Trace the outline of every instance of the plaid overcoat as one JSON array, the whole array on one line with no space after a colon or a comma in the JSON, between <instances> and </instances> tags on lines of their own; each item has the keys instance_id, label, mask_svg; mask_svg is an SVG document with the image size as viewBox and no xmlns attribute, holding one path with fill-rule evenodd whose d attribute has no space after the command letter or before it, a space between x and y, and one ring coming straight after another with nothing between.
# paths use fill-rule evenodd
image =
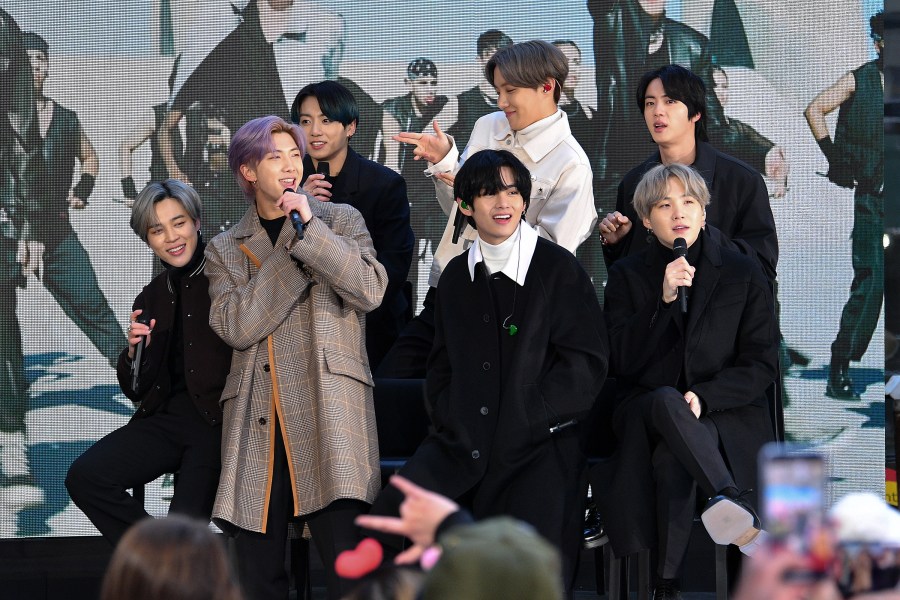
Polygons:
<instances>
[{"instance_id":1,"label":"plaid overcoat","mask_svg":"<svg viewBox=\"0 0 900 600\"><path fill-rule=\"evenodd\" d=\"M365 350L365 313L379 306L388 281L384 267L376 261L372 242L360 212L347 205L310 202L313 215L303 240L296 239L291 221L286 219L274 248L260 222L255 206L251 206L238 224L214 238L208 246L206 271L211 298L210 325L235 351L221 401L223 408L222 471L212 517L227 530L230 524L264 534L271 486L276 419L284 437L293 491L294 516L312 513L343 497L371 502L380 488L379 461L372 391L373 381Z\"/></svg>"}]
</instances>

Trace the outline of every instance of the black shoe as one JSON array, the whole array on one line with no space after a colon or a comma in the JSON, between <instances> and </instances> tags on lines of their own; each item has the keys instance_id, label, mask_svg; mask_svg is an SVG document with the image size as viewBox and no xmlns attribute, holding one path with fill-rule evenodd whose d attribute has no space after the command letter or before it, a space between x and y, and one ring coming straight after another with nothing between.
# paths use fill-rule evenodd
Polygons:
<instances>
[{"instance_id":1,"label":"black shoe","mask_svg":"<svg viewBox=\"0 0 900 600\"><path fill-rule=\"evenodd\" d=\"M840 400L860 400L860 395L854 391L852 380L849 375L849 361L836 359L833 358L831 362L828 383L827 383L825 395L832 398Z\"/></svg>"},{"instance_id":2,"label":"black shoe","mask_svg":"<svg viewBox=\"0 0 900 600\"><path fill-rule=\"evenodd\" d=\"M681 600L682 597L680 591L677 580L673 579L666 579L658 578L652 594L652 600Z\"/></svg>"},{"instance_id":3,"label":"black shoe","mask_svg":"<svg viewBox=\"0 0 900 600\"><path fill-rule=\"evenodd\" d=\"M733 544L740 547L751 543L758 537L762 529L760 520L754 509L741 497L731 498L723 495L719 495L709 500L701 515L701 520L710 536L716 544L721 545Z\"/></svg>"},{"instance_id":4,"label":"black shoe","mask_svg":"<svg viewBox=\"0 0 900 600\"><path fill-rule=\"evenodd\" d=\"M583 534L585 549L594 549L606 544L609 540L608 536L605 531L603 524L596 506L593 502L589 502L586 510Z\"/></svg>"},{"instance_id":5,"label":"black shoe","mask_svg":"<svg viewBox=\"0 0 900 600\"><path fill-rule=\"evenodd\" d=\"M807 367L810 363L810 358L795 349L790 347L786 347L787 358L789 366Z\"/></svg>"}]
</instances>

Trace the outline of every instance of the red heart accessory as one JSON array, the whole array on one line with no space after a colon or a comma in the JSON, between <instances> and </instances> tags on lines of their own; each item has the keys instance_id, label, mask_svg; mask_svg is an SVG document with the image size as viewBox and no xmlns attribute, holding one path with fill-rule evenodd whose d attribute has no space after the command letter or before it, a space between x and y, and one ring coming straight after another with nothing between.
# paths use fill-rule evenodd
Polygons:
<instances>
[{"instance_id":1,"label":"red heart accessory","mask_svg":"<svg viewBox=\"0 0 900 600\"><path fill-rule=\"evenodd\" d=\"M377 569L383 560L383 550L381 544L373 538L365 538L352 550L346 550L340 553L335 561L335 571L340 577L348 579L358 579Z\"/></svg>"}]
</instances>

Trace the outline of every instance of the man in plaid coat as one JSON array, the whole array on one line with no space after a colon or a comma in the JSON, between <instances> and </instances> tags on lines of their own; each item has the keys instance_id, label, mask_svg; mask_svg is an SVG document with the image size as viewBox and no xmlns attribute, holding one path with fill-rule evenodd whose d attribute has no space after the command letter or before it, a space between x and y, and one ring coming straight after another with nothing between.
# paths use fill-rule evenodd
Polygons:
<instances>
[{"instance_id":1,"label":"man in plaid coat","mask_svg":"<svg viewBox=\"0 0 900 600\"><path fill-rule=\"evenodd\" d=\"M305 142L301 130L277 117L264 117L247 122L234 136L229 152L229 164L251 205L240 222L211 241L208 248L206 272L210 282L210 326L236 351L221 400L224 411L222 473L212 518L228 533L234 534L240 580L248 598L286 598L289 589L284 557L289 518L303 516L327 568L329 597L338 598L350 589L332 572L335 557L358 542L353 518L366 509L379 490L379 463L372 393L373 382L365 350L365 313L379 306L387 283L386 271L376 260L373 245L360 213L348 205L324 203L290 191L300 186ZM299 214L304 232L301 240L296 227L287 217L293 210Z\"/></svg>"}]
</instances>

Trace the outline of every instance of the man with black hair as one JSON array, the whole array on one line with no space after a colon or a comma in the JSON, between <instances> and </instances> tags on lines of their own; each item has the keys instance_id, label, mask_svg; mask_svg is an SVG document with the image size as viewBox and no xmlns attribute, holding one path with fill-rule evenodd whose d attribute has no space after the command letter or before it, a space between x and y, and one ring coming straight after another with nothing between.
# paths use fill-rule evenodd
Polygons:
<instances>
[{"instance_id":1,"label":"man with black hair","mask_svg":"<svg viewBox=\"0 0 900 600\"><path fill-rule=\"evenodd\" d=\"M372 238L379 262L384 266L388 276L388 284L381 305L366 315L366 347L370 366L374 371L407 322L406 316L411 312L410 300L403 292L412 257L414 237L410 224L410 212L405 180L392 170L363 157L349 146L357 130L360 115L355 99L351 92L335 81L324 81L305 86L298 94L291 108L291 119L303 129L307 142L307 153L303 161L303 189L321 201L349 204L361 212ZM323 174L323 165L327 166L328 172Z\"/></svg>"},{"instance_id":2,"label":"man with black hair","mask_svg":"<svg viewBox=\"0 0 900 600\"><path fill-rule=\"evenodd\" d=\"M458 109L457 121L447 129L446 133L454 138L458 148L465 148L467 144L476 121L483 116L500 110L497 104L497 92L483 75L486 64L497 51L513 44L513 40L501 30L491 29L481 34L477 39L476 48L477 54L476 59L481 77L478 84L457 95Z\"/></svg>"},{"instance_id":3,"label":"man with black hair","mask_svg":"<svg viewBox=\"0 0 900 600\"><path fill-rule=\"evenodd\" d=\"M39 278L66 314L90 340L114 368L121 350L128 342L99 285L89 257L72 227L68 209L85 209L100 167L97 153L84 131L75 112L65 108L44 95L44 83L48 75L48 44L41 36L30 32L24 34L24 44L33 69L35 100L44 161L46 166L48 195L43 217L33 223L35 244L31 249L41 260L31 260L29 271ZM71 188L76 159L81 165L81 175L77 184Z\"/></svg>"},{"instance_id":4,"label":"man with black hair","mask_svg":"<svg viewBox=\"0 0 900 600\"><path fill-rule=\"evenodd\" d=\"M532 175L523 163L509 151L488 149L471 154L456 174L453 191L458 208L477 233L470 249L447 263L436 290L434 344L429 358L426 383L427 405L434 428L399 473L419 485L452 499L469 509L476 518L506 514L529 523L563 553L564 584L571 589L580 544L586 461L581 444L581 425L606 379L608 348L603 315L591 281L571 252L541 237L524 219L531 201ZM372 514L395 513L402 499L396 489L386 487L373 507Z\"/></svg>"},{"instance_id":5,"label":"man with black hair","mask_svg":"<svg viewBox=\"0 0 900 600\"><path fill-rule=\"evenodd\" d=\"M647 247L650 241L647 236L631 229L637 215L631 203L636 186L645 173L658 164L680 163L692 166L700 173L715 200L708 213L709 234L724 246L735 248L759 261L770 282L775 282L778 253L778 245L775 225L764 181L759 173L744 163L717 150L706 142L706 86L698 75L679 65L667 65L644 74L638 85L635 100L658 150L642 163L628 172L618 186L616 209L602 220L599 227L606 260L608 266L620 257L634 254Z\"/></svg>"},{"instance_id":6,"label":"man with black hair","mask_svg":"<svg viewBox=\"0 0 900 600\"><path fill-rule=\"evenodd\" d=\"M832 353L826 395L839 400L858 400L860 396L849 374L849 362L861 360L870 342L880 315L883 297L883 251L881 239L883 231L884 197L883 92L884 12L880 11L870 18L871 35L878 57L844 75L815 98L806 109L805 115L812 133L828 161L828 179L839 186L854 189L854 221L852 233L852 262L854 273L849 298L843 309L838 334L831 347ZM834 139L830 135L825 115L840 107Z\"/></svg>"}]
</instances>

